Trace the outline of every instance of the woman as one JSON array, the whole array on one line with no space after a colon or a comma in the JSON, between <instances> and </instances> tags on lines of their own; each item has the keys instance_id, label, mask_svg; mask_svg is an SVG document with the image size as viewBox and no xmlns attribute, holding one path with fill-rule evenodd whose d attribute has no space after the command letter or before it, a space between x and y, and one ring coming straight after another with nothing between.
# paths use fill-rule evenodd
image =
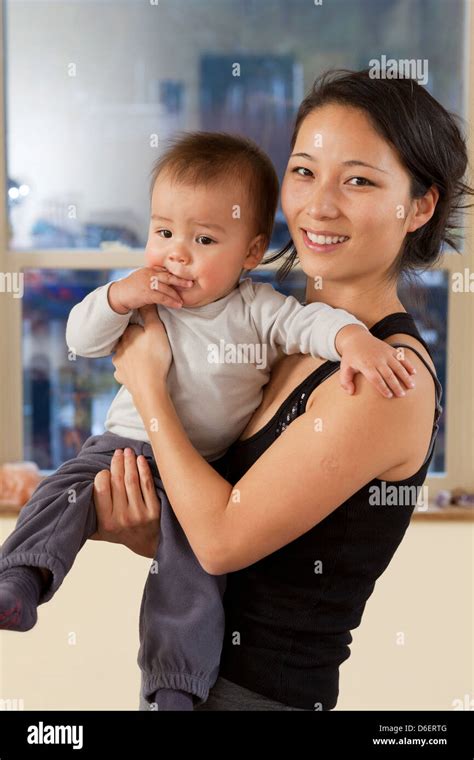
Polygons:
<instances>
[{"instance_id":1,"label":"woman","mask_svg":"<svg viewBox=\"0 0 474 760\"><path fill-rule=\"evenodd\" d=\"M465 145L454 119L424 89L411 80L372 79L366 72L331 72L317 81L297 112L291 154L282 187L282 206L292 238L286 272L296 257L308 278L306 302L320 300L353 313L377 336L407 352L416 369L416 387L401 398L384 399L358 374L352 397L342 391L337 374L340 365L300 355L284 357L275 368L261 404L239 440L228 451L226 479L195 451L181 427L165 384L171 358L167 336L156 313L147 312L144 328L129 327L115 356L116 378L128 388L144 421L157 417L160 430L149 435L165 488L176 515L201 565L211 574L229 574L225 596L226 630L219 678L201 710L331 710L337 703L339 666L350 655L351 630L359 625L366 602L404 535L431 460L439 415L441 391L428 350L396 294L400 273L433 265L447 242L463 195L474 192L462 182L467 163ZM110 473L103 472L96 482L96 506L114 540L135 541L135 549L154 557L159 506L153 495L146 463L125 451ZM119 534L130 511L144 538L131 531ZM325 236L345 238L341 243L324 245ZM395 487L390 500L385 499L387 484Z\"/></svg>"}]
</instances>

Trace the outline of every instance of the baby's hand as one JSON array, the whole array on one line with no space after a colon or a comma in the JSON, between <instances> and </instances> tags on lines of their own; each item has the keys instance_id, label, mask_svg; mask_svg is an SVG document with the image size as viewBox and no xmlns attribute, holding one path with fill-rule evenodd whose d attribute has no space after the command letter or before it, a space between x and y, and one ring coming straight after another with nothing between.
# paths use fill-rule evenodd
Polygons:
<instances>
[{"instance_id":1,"label":"baby's hand","mask_svg":"<svg viewBox=\"0 0 474 760\"><path fill-rule=\"evenodd\" d=\"M385 397L391 398L394 394L399 397L405 395L405 391L398 380L402 381L406 388L413 388L415 384L411 377L416 371L412 364L405 358L404 349L395 348L371 335L368 331L357 325L348 325L337 334L336 348L342 356L341 361L340 380L341 386L351 394L354 392L353 376L360 371L372 385Z\"/></svg>"},{"instance_id":2,"label":"baby's hand","mask_svg":"<svg viewBox=\"0 0 474 760\"><path fill-rule=\"evenodd\" d=\"M123 279L112 283L108 291L109 304L114 311L120 314L125 314L129 311L151 304L158 304L178 308L182 306L183 302L179 294L171 285L187 288L192 284L192 280L187 280L176 276L167 271L164 267L148 268L144 267L136 270Z\"/></svg>"}]
</instances>

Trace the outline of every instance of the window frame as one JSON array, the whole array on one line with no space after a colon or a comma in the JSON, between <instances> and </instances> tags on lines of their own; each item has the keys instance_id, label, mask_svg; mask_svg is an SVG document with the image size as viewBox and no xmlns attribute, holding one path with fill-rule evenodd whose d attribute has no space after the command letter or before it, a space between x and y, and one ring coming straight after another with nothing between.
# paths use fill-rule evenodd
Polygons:
<instances>
[{"instance_id":1,"label":"window frame","mask_svg":"<svg viewBox=\"0 0 474 760\"><path fill-rule=\"evenodd\" d=\"M446 448L445 455L446 473L427 477L426 481L431 500L439 489L474 488L474 353L466 347L474 346L474 299L471 293L454 294L450 287L448 302L448 348L450 360L447 364L447 373L444 403L446 410ZM3 139L0 148L0 272L21 272L27 268L50 269L91 269L95 270L133 268L144 264L144 249L112 251L68 249L14 251L9 249L8 215L6 181L6 114L4 73L5 5L2 0L0 10L0 123ZM5 293L0 293L0 325L6 325L7 329L0 329L0 463L23 460L23 396L22 343L22 300ZM464 65L466 94L470 166L474 167L474 15L471 3L466 0L465 55ZM465 251L462 258L454 254L445 256L438 268L449 273L462 272L467 269L474 274L474 213L469 213L465 234Z\"/></svg>"}]
</instances>

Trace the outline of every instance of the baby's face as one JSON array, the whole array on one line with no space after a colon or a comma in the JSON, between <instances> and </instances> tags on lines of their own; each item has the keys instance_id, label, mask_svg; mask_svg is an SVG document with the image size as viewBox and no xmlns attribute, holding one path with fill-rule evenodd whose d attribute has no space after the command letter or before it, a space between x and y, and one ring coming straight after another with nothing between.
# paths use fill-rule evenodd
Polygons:
<instances>
[{"instance_id":1,"label":"baby's face","mask_svg":"<svg viewBox=\"0 0 474 760\"><path fill-rule=\"evenodd\" d=\"M184 306L199 306L215 301L234 289L243 268L250 269L258 263L253 256L251 242L256 238L249 210L249 204L243 187L238 182L220 181L213 184L195 186L172 181L164 171L156 180L152 195L150 227L145 253L146 267L160 266L180 277L194 281L193 286L179 289Z\"/></svg>"}]
</instances>

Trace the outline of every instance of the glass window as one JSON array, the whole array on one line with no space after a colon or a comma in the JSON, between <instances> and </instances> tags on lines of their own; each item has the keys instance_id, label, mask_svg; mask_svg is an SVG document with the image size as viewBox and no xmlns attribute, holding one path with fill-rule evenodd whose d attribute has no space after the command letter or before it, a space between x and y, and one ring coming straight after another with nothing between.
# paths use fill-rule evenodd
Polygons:
<instances>
[{"instance_id":1,"label":"glass window","mask_svg":"<svg viewBox=\"0 0 474 760\"><path fill-rule=\"evenodd\" d=\"M83 443L90 435L103 433L106 411L119 387L113 376L114 368L110 357L91 359L71 356L65 341L66 324L70 310L92 290L122 274L110 271L67 270L27 270L25 274L23 306L23 371L24 393L24 458L36 462L42 470L52 470L77 454Z\"/></svg>"},{"instance_id":2,"label":"glass window","mask_svg":"<svg viewBox=\"0 0 474 760\"><path fill-rule=\"evenodd\" d=\"M399 297L406 309L413 315L417 328L428 347L434 363L437 375L443 389L443 396L442 400L443 412L439 421L439 428L429 474L443 475L445 471L446 424L447 410L447 370L448 298L448 294L450 290L449 273L445 271L431 271L420 274L416 281L402 283L399 289Z\"/></svg>"},{"instance_id":3,"label":"glass window","mask_svg":"<svg viewBox=\"0 0 474 760\"><path fill-rule=\"evenodd\" d=\"M149 172L167 140L183 130L209 129L239 132L256 140L270 154L281 180L286 163L293 120L300 101L318 74L332 67L358 69L369 66L372 59L428 61L427 89L451 111L465 114L465 0L322 0L189 0L5 0L5 23L8 203L10 248L23 255L26 268L23 322L25 459L34 459L43 469L52 469L74 454L88 435L102 431L107 408L117 389L110 359L69 361L64 335L69 309L95 287L118 276L113 243L131 249L124 266L133 266L146 241L149 213ZM425 295L427 306L406 303L431 348L441 381L445 386L448 285L445 273L430 273L415 287L415 302ZM283 293L304 297L304 275L298 269L277 286L274 269L262 268L251 276L274 283ZM270 248L278 249L288 241L288 232L282 212L278 209ZM445 468L444 414L431 471L442 474ZM39 269L33 258L61 248L61 269ZM91 249L94 261L86 272L76 262L81 250ZM402 301L409 293L402 285Z\"/></svg>"},{"instance_id":4,"label":"glass window","mask_svg":"<svg viewBox=\"0 0 474 760\"><path fill-rule=\"evenodd\" d=\"M40 469L51 470L76 455L86 438L103 432L107 410L119 387L113 376L114 370L110 357L91 359L70 356L64 338L67 318L71 308L93 290L106 282L126 275L127 271L61 270L28 270L25 274L25 295L23 301L24 418L25 459L36 461ZM434 272L422 277L418 285L405 286L400 295L404 303L414 316L422 336L430 347L441 384L445 387L446 367L446 339L447 273ZM285 295L293 295L303 302L307 278L301 270L293 270L280 285L276 280L276 271L264 268L251 274L253 281L268 282ZM445 436L443 415L430 472L443 473Z\"/></svg>"},{"instance_id":5,"label":"glass window","mask_svg":"<svg viewBox=\"0 0 474 760\"><path fill-rule=\"evenodd\" d=\"M166 139L180 130L217 129L240 132L256 139L272 158L281 177L287 159L289 138L295 110L317 74L330 67L363 68L374 58L428 60L428 89L450 109L463 113L463 36L465 5L463 0L325 0L320 6L310 0L164 0L155 3L139 0L7 0L6 23L9 205L12 249L97 248L114 240L133 248L144 246L148 225L148 174ZM285 234L285 222L279 212L272 246L278 247Z\"/></svg>"}]
</instances>

